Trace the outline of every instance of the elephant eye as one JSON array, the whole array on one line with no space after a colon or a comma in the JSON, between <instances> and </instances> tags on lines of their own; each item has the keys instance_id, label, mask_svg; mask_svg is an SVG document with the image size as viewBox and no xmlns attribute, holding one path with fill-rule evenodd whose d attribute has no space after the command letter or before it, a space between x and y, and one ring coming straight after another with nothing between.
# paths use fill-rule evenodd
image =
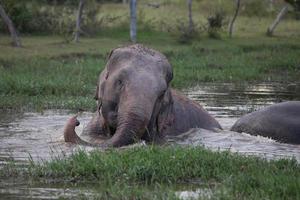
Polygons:
<instances>
[{"instance_id":1,"label":"elephant eye","mask_svg":"<svg viewBox=\"0 0 300 200\"><path fill-rule=\"evenodd\" d=\"M118 88L121 89L123 87L123 83L122 80L118 80L117 83Z\"/></svg>"}]
</instances>

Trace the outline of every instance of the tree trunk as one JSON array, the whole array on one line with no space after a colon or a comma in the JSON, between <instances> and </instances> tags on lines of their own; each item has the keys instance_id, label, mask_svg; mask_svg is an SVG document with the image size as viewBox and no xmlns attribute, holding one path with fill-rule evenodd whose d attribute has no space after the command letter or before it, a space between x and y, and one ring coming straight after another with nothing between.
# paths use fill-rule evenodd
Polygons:
<instances>
[{"instance_id":1,"label":"tree trunk","mask_svg":"<svg viewBox=\"0 0 300 200\"><path fill-rule=\"evenodd\" d=\"M1 4L0 6L0 15L2 18L4 22L7 26L11 35L12 40L13 44L13 46L17 47L21 47L21 42L19 38L16 30L13 23L9 17L6 13L3 7L2 6Z\"/></svg>"},{"instance_id":2,"label":"tree trunk","mask_svg":"<svg viewBox=\"0 0 300 200\"><path fill-rule=\"evenodd\" d=\"M81 25L82 17L83 9L85 1L84 0L80 0L79 3L79 5L77 15L76 25L75 34L74 40L77 44L79 42L79 38L81 30Z\"/></svg>"},{"instance_id":3,"label":"tree trunk","mask_svg":"<svg viewBox=\"0 0 300 200\"><path fill-rule=\"evenodd\" d=\"M236 0L236 7L234 15L230 23L229 28L229 36L231 39L233 30L234 23L238 15L238 14L240 7L240 0Z\"/></svg>"},{"instance_id":4,"label":"tree trunk","mask_svg":"<svg viewBox=\"0 0 300 200\"><path fill-rule=\"evenodd\" d=\"M128 3L127 0L122 0L122 1L124 5Z\"/></svg>"},{"instance_id":5,"label":"tree trunk","mask_svg":"<svg viewBox=\"0 0 300 200\"><path fill-rule=\"evenodd\" d=\"M189 34L193 33L194 31L194 25L192 17L192 0L187 0L188 6L188 13L189 23L188 28Z\"/></svg>"},{"instance_id":6,"label":"tree trunk","mask_svg":"<svg viewBox=\"0 0 300 200\"><path fill-rule=\"evenodd\" d=\"M136 0L130 0L130 38L133 43L137 42L136 41L136 36L137 32L136 21L137 20L136 13Z\"/></svg>"},{"instance_id":7,"label":"tree trunk","mask_svg":"<svg viewBox=\"0 0 300 200\"><path fill-rule=\"evenodd\" d=\"M266 31L267 36L272 36L275 29L279 23L283 18L286 13L287 13L288 9L288 5L285 5L280 11L277 16L274 22L268 27L267 32Z\"/></svg>"}]
</instances>

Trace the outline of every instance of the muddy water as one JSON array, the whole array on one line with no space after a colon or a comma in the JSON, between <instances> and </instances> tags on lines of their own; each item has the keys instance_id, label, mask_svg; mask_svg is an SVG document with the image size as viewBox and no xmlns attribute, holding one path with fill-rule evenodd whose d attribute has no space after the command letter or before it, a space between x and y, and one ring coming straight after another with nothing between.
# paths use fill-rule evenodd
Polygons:
<instances>
[{"instance_id":1,"label":"muddy water","mask_svg":"<svg viewBox=\"0 0 300 200\"><path fill-rule=\"evenodd\" d=\"M197 87L185 90L184 93L204 106L220 123L224 129L223 131L216 131L214 132L201 129L194 129L186 133L180 137L174 138L176 143L184 145L201 145L213 150L229 150L233 152L237 152L249 155L257 155L268 159L289 158L295 157L300 163L300 145L282 144L271 139L259 136L253 136L246 134L242 134L230 131L228 131L238 118L245 114L252 112L265 106L289 100L300 100L300 85L294 84L254 84L250 85L244 84L227 84L222 83L218 84L203 84Z\"/></svg>"},{"instance_id":2,"label":"muddy water","mask_svg":"<svg viewBox=\"0 0 300 200\"><path fill-rule=\"evenodd\" d=\"M25 180L21 180L0 180L0 199L6 200L9 199L92 199L93 195L96 191L93 187L84 185L56 184L58 183L52 184L30 183Z\"/></svg>"},{"instance_id":3,"label":"muddy water","mask_svg":"<svg viewBox=\"0 0 300 200\"><path fill-rule=\"evenodd\" d=\"M300 85L268 84L245 85L229 84L205 84L182 91L192 99L196 100L207 109L210 113L216 117L225 130L212 132L201 129L194 129L176 138L169 138L170 142L182 145L198 145L205 146L213 150L228 150L245 154L256 155L270 159L285 158L295 157L300 163L300 145L292 145L279 143L267 138L251 136L246 134L240 134L228 131L235 121L242 115L268 105L288 100L300 100ZM47 160L53 157L68 155L82 147L75 145L66 144L63 140L62 134L64 124L68 118L74 114L68 111L62 110L49 110L42 113L0 113L0 167L12 160L16 160L18 164L24 165L28 164L29 154L36 161L43 160ZM41 199L58 198L62 196L70 198L83 192L87 195L92 194L88 187L79 188L69 185L65 186L55 185L35 186L34 184L29 187L26 183L19 183L0 180L0 196L7 198L36 198ZM75 129L79 134L83 128L91 117L92 113L82 113L79 118L81 125Z\"/></svg>"},{"instance_id":4,"label":"muddy water","mask_svg":"<svg viewBox=\"0 0 300 200\"><path fill-rule=\"evenodd\" d=\"M4 164L13 159L22 165L30 156L35 160L47 160L54 156L63 156L71 153L79 147L75 145L66 144L63 139L63 128L66 121L73 114L67 111L57 110L50 110L43 113L31 113L15 114L8 116L2 113L0 116L1 120L0 125L0 164ZM77 129L80 134L83 127L91 117L91 113L84 113L79 117L82 123Z\"/></svg>"},{"instance_id":5,"label":"muddy water","mask_svg":"<svg viewBox=\"0 0 300 200\"><path fill-rule=\"evenodd\" d=\"M63 139L62 133L64 124L68 118L74 114L63 110L50 110L43 113L25 113L21 114L3 113L0 114L0 167L1 167L13 160L22 167L24 165L28 164L29 154L34 161L48 160L54 157L60 157L68 155L82 147L75 145L66 144ZM72 184L51 184L51 183L42 185L39 183L30 182L16 178L17 179L5 180L0 180L0 199L57 199L61 198L66 199L87 199L94 194L96 190L91 189L93 184L91 184L80 186ZM75 129L80 133L83 128L83 124L86 124L93 114L89 113L83 113L80 117L81 125Z\"/></svg>"}]
</instances>

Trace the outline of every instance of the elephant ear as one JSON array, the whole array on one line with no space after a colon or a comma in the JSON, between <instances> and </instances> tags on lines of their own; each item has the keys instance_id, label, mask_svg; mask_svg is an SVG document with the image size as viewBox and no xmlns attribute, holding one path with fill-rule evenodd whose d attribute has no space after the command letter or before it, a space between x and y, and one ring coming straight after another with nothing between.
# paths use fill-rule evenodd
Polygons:
<instances>
[{"instance_id":1,"label":"elephant ear","mask_svg":"<svg viewBox=\"0 0 300 200\"><path fill-rule=\"evenodd\" d=\"M167 67L166 79L168 86L169 84L173 78L173 72L172 67L169 63L168 69Z\"/></svg>"},{"instance_id":2,"label":"elephant ear","mask_svg":"<svg viewBox=\"0 0 300 200\"><path fill-rule=\"evenodd\" d=\"M98 101L98 109L99 111L102 104L103 89L104 85L103 85L105 81L106 80L108 75L107 66L105 66L105 67L101 73L100 73L97 83L94 99Z\"/></svg>"},{"instance_id":3,"label":"elephant ear","mask_svg":"<svg viewBox=\"0 0 300 200\"><path fill-rule=\"evenodd\" d=\"M158 125L157 123L159 133L164 133L169 131L171 126L174 122L174 116L172 115L173 103L172 90L169 88L168 88L165 93L163 98L161 107L160 112L157 119Z\"/></svg>"},{"instance_id":4,"label":"elephant ear","mask_svg":"<svg viewBox=\"0 0 300 200\"><path fill-rule=\"evenodd\" d=\"M112 49L108 55L106 60L108 61L111 57L115 49L113 49L113 51Z\"/></svg>"},{"instance_id":5,"label":"elephant ear","mask_svg":"<svg viewBox=\"0 0 300 200\"><path fill-rule=\"evenodd\" d=\"M166 107L172 104L173 104L173 100L171 90L169 86L168 89L165 91L162 102L162 107Z\"/></svg>"},{"instance_id":6,"label":"elephant ear","mask_svg":"<svg viewBox=\"0 0 300 200\"><path fill-rule=\"evenodd\" d=\"M163 54L159 53L161 58L159 61L159 62L163 69L165 76L165 78L166 80L168 86L169 84L173 78L173 69L171 65L168 60Z\"/></svg>"}]
</instances>

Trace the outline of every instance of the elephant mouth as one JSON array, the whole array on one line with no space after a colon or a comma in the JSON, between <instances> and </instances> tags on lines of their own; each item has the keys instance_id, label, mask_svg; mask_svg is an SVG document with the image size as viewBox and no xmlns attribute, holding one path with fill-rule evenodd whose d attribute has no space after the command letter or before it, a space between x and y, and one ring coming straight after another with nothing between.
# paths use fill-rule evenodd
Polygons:
<instances>
[{"instance_id":1,"label":"elephant mouth","mask_svg":"<svg viewBox=\"0 0 300 200\"><path fill-rule=\"evenodd\" d=\"M108 132L109 132L108 136L113 136L114 135L116 131L116 127L108 126Z\"/></svg>"},{"instance_id":2,"label":"elephant mouth","mask_svg":"<svg viewBox=\"0 0 300 200\"><path fill-rule=\"evenodd\" d=\"M112 101L103 101L102 99L98 101L98 109L99 115L102 115L104 119L105 126L108 132L108 135L112 136L115 132L118 124L118 105L116 102Z\"/></svg>"}]
</instances>

